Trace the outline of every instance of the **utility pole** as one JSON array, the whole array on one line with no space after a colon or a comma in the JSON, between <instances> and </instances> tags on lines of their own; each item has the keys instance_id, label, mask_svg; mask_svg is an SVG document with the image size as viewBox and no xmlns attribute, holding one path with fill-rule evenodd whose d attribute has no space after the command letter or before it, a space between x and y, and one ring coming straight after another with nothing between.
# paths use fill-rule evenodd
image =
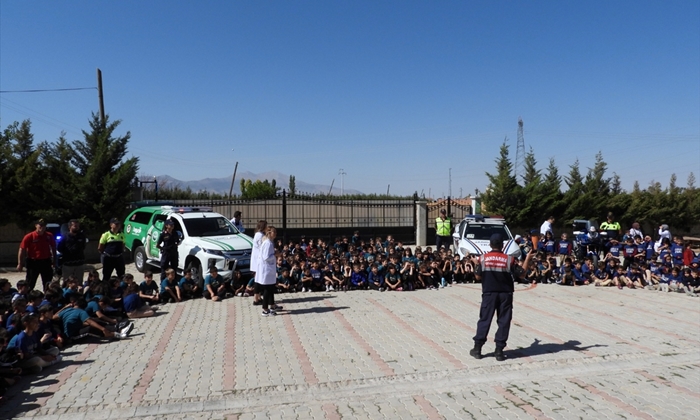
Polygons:
<instances>
[{"instance_id":1,"label":"utility pole","mask_svg":"<svg viewBox=\"0 0 700 420\"><path fill-rule=\"evenodd\" d=\"M451 197L452 195L452 191L451 189L452 185L451 172L451 168L449 168L449 178L448 193L448 197Z\"/></svg>"},{"instance_id":2,"label":"utility pole","mask_svg":"<svg viewBox=\"0 0 700 420\"><path fill-rule=\"evenodd\" d=\"M99 107L99 112L101 120L101 121L104 125L105 122L105 118L104 103L103 96L102 79L102 75L101 71L98 67L97 70L97 76Z\"/></svg>"},{"instance_id":3,"label":"utility pole","mask_svg":"<svg viewBox=\"0 0 700 420\"><path fill-rule=\"evenodd\" d=\"M517 138L516 149L516 156L514 168L514 175L518 181L519 181L524 174L525 146L524 139L524 126L522 118L519 117L518 124Z\"/></svg>"},{"instance_id":4,"label":"utility pole","mask_svg":"<svg viewBox=\"0 0 700 420\"><path fill-rule=\"evenodd\" d=\"M229 200L233 199L232 198L232 194L235 182L236 172L237 172L238 160L235 165L230 188L229 196Z\"/></svg>"},{"instance_id":5,"label":"utility pole","mask_svg":"<svg viewBox=\"0 0 700 420\"><path fill-rule=\"evenodd\" d=\"M341 179L341 196L344 196L344 177L347 173L341 167L338 174L340 175Z\"/></svg>"}]
</instances>

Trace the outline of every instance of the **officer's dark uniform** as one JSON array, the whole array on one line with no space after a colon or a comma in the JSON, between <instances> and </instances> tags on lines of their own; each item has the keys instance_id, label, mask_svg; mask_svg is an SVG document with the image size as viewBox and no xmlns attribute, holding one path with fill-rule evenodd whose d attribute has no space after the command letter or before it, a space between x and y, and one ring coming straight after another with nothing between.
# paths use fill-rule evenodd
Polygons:
<instances>
[{"instance_id":1,"label":"officer's dark uniform","mask_svg":"<svg viewBox=\"0 0 700 420\"><path fill-rule=\"evenodd\" d=\"M475 348L469 353L474 357L481 358L481 347L486 343L488 334L494 313L497 312L497 319L498 329L495 336L496 348L496 357L499 361L504 359L503 353L509 334L512 312L514 285L514 277L522 277L524 272L515 262L514 258L501 252L503 240L500 234L494 234L491 238L492 251L480 256L480 263L476 270L476 274L481 276L482 288L482 300L476 334L474 338Z\"/></svg>"},{"instance_id":2,"label":"officer's dark uniform","mask_svg":"<svg viewBox=\"0 0 700 420\"><path fill-rule=\"evenodd\" d=\"M167 230L163 230L158 239L157 243L160 253L161 281L166 277L165 271L170 268L177 270L179 261L178 248L177 248L181 241L179 234L174 229L170 234ZM166 221L166 226L174 223L171 221Z\"/></svg>"}]
</instances>

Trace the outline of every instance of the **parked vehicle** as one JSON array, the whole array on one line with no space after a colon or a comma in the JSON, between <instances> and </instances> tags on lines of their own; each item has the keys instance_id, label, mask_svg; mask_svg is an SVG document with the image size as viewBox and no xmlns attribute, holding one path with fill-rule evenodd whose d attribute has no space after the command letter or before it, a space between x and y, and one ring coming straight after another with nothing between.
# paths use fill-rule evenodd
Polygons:
<instances>
[{"instance_id":1,"label":"parked vehicle","mask_svg":"<svg viewBox=\"0 0 700 420\"><path fill-rule=\"evenodd\" d=\"M457 253L463 258L470 255L480 255L492 251L489 242L492 235L496 233L500 233L504 241L503 252L517 258L521 257L521 251L519 246L515 241L503 218L490 217L481 215L467 215L454 230L453 237L454 245Z\"/></svg>"},{"instance_id":2,"label":"parked vehicle","mask_svg":"<svg viewBox=\"0 0 700 420\"><path fill-rule=\"evenodd\" d=\"M250 276L250 256L252 248L252 238L239 232L227 218L207 207L177 207L170 205L163 206L148 206L134 209L124 222L125 246L130 251L138 272L143 272L150 266L160 268L160 251L157 247L157 241L167 219L174 222L174 230L182 235L182 240L178 248L178 273L190 271L194 280L202 286L204 277L212 267L216 267L220 275L229 278L234 270L239 269L244 276Z\"/></svg>"}]
</instances>

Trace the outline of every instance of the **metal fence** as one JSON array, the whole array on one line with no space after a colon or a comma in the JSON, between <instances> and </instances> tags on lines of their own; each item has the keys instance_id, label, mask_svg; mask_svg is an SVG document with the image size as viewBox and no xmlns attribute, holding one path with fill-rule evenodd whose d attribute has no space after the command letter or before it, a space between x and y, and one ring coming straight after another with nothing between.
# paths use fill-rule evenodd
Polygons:
<instances>
[{"instance_id":1,"label":"metal fence","mask_svg":"<svg viewBox=\"0 0 700 420\"><path fill-rule=\"evenodd\" d=\"M174 206L206 206L223 215L232 218L235 211L241 211L247 226L253 226L257 220L265 220L270 224L282 229L283 238L304 231L317 233L321 232L325 235L335 234L344 234L360 228L370 234L379 233L410 232L412 237L416 224L416 200L333 200L303 195L289 195L284 191L277 197L272 199L256 200L174 200Z\"/></svg>"}]
</instances>

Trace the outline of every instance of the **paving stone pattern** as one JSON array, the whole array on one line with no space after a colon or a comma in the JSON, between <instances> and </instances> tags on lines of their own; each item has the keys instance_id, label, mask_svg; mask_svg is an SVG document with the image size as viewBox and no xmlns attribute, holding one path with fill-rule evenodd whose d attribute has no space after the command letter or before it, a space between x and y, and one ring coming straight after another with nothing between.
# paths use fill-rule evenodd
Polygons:
<instances>
[{"instance_id":1,"label":"paving stone pattern","mask_svg":"<svg viewBox=\"0 0 700 420\"><path fill-rule=\"evenodd\" d=\"M486 418L613 419L700 419L700 299L673 293L589 287L519 286L516 292L513 325L504 363L496 362L493 356L494 322L483 360L475 360L468 355L478 314L481 288L477 285L458 285L437 291L391 292L360 291L277 295L284 308L277 317L262 317L250 298L234 298L218 303L201 300L163 306L158 316L138 321L130 339L105 343L86 343L66 349L64 362L11 388L0 406L0 418L65 419L375 419L379 418L478 419Z\"/></svg>"}]
</instances>

